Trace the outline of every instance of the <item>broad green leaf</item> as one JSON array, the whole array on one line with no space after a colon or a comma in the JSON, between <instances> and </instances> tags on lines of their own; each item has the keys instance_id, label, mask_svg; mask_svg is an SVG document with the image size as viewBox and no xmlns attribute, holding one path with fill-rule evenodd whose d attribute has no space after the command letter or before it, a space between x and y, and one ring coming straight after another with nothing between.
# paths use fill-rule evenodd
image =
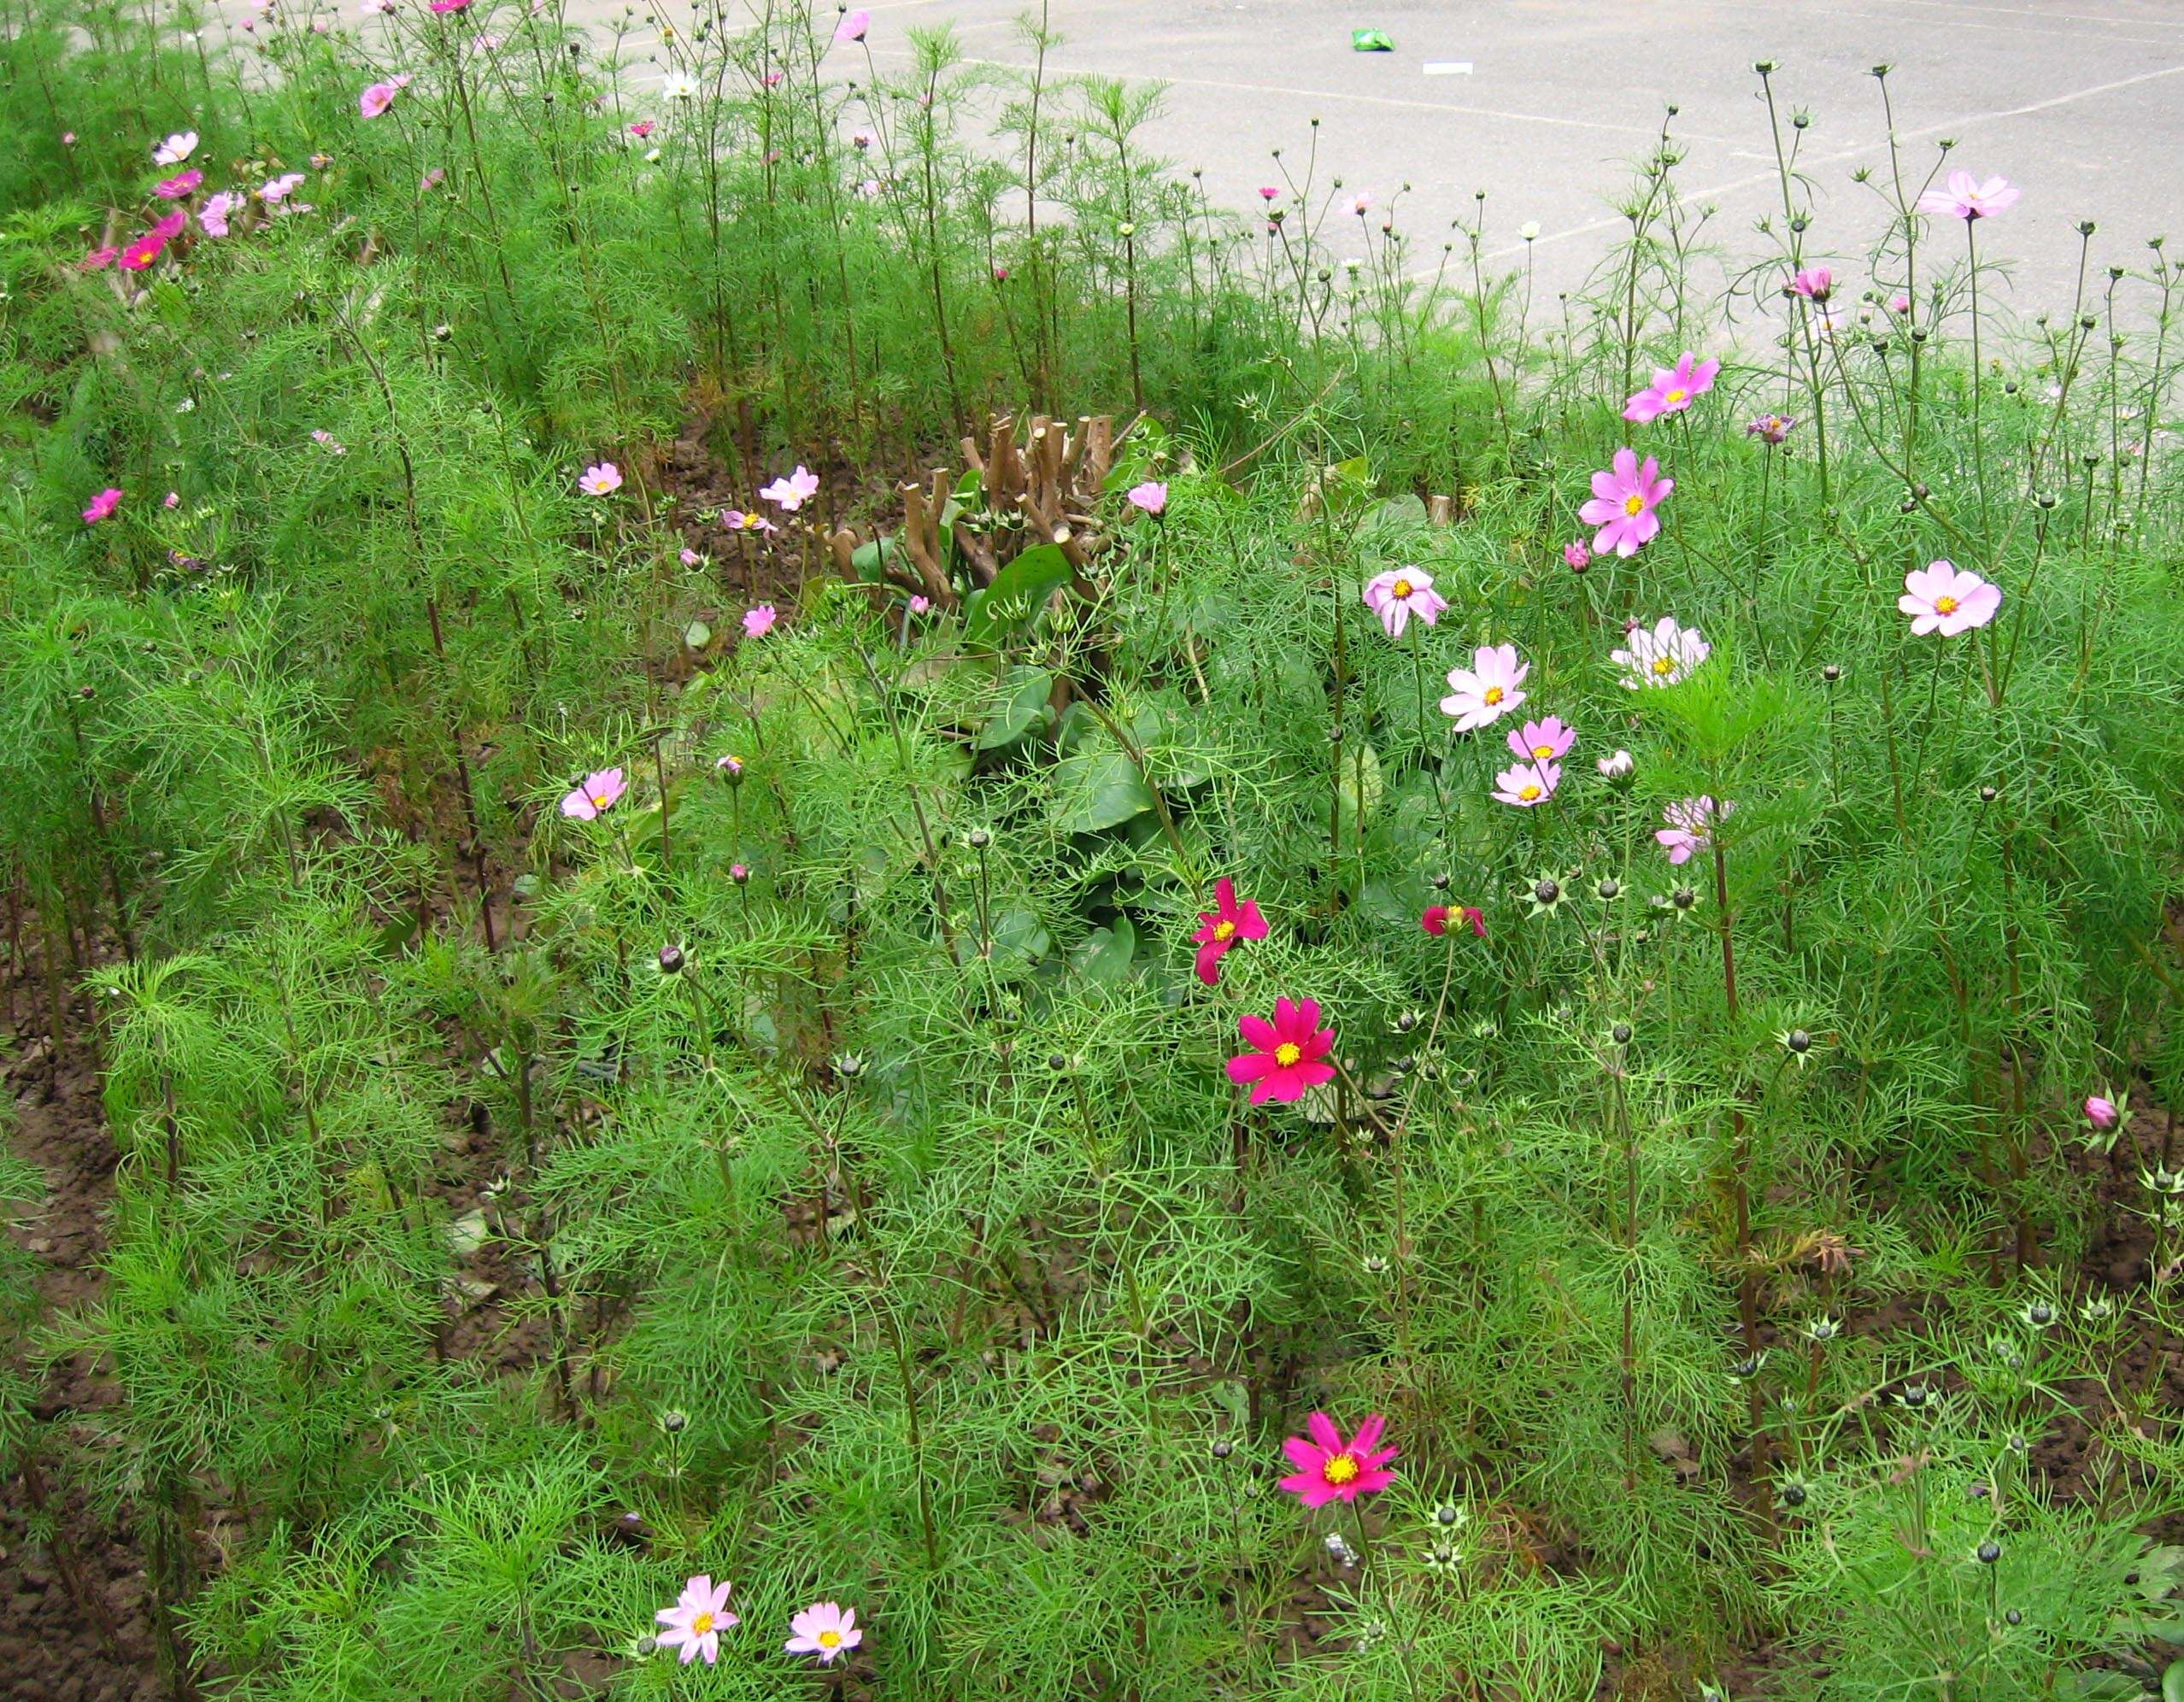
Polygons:
<instances>
[{"instance_id":1,"label":"broad green leaf","mask_svg":"<svg viewBox=\"0 0 2184 1702\"><path fill-rule=\"evenodd\" d=\"M1070 583L1075 574L1067 557L1057 544L1035 544L1000 571L994 580L969 607L965 631L967 642L995 644L1007 631L1034 619L1055 590Z\"/></svg>"},{"instance_id":2,"label":"broad green leaf","mask_svg":"<svg viewBox=\"0 0 2184 1702\"><path fill-rule=\"evenodd\" d=\"M884 535L854 549L850 560L860 581L866 583L879 583L884 577L884 569L894 559L899 549L896 540L891 536Z\"/></svg>"},{"instance_id":3,"label":"broad green leaf","mask_svg":"<svg viewBox=\"0 0 2184 1702\"><path fill-rule=\"evenodd\" d=\"M1015 742L1044 722L1053 687L1052 675L1045 670L1020 664L1012 668L1001 690L999 699L975 742L978 749L998 748Z\"/></svg>"},{"instance_id":4,"label":"broad green leaf","mask_svg":"<svg viewBox=\"0 0 2184 1702\"><path fill-rule=\"evenodd\" d=\"M1337 791L1338 834L1346 842L1353 842L1363 821L1370 817L1383 795L1383 781L1380 762L1371 743L1359 747L1342 746Z\"/></svg>"},{"instance_id":5,"label":"broad green leaf","mask_svg":"<svg viewBox=\"0 0 2184 1702\"><path fill-rule=\"evenodd\" d=\"M1095 929L1073 955L1075 968L1088 980L1101 985L1114 985L1127 976L1135 955L1137 941L1134 925L1128 917L1120 917L1110 926Z\"/></svg>"},{"instance_id":6,"label":"broad green leaf","mask_svg":"<svg viewBox=\"0 0 2184 1702\"><path fill-rule=\"evenodd\" d=\"M1057 771L1054 812L1054 826L1065 832L1094 832L1117 826L1152 808L1154 801L1128 754L1111 747L1096 747L1079 751L1063 760Z\"/></svg>"}]
</instances>

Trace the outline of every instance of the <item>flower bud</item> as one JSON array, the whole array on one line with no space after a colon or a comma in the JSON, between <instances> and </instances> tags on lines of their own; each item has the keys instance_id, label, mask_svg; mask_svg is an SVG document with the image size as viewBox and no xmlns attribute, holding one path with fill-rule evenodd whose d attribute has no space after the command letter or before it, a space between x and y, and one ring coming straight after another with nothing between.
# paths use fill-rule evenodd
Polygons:
<instances>
[{"instance_id":1,"label":"flower bud","mask_svg":"<svg viewBox=\"0 0 2184 1702\"><path fill-rule=\"evenodd\" d=\"M685 965L684 954L679 946L671 942L661 946L658 954L659 969L663 975L672 976L679 973Z\"/></svg>"}]
</instances>

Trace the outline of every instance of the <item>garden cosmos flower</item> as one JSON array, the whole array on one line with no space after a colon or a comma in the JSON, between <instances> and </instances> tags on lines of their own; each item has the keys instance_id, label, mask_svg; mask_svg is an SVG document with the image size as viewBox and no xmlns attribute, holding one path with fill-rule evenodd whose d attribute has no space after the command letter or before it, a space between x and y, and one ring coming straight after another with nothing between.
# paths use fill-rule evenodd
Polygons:
<instances>
[{"instance_id":1,"label":"garden cosmos flower","mask_svg":"<svg viewBox=\"0 0 2184 1702\"><path fill-rule=\"evenodd\" d=\"M578 488L586 494L596 496L604 496L620 488L623 479L617 466L609 461L585 467L578 481Z\"/></svg>"},{"instance_id":2,"label":"garden cosmos flower","mask_svg":"<svg viewBox=\"0 0 2184 1702\"><path fill-rule=\"evenodd\" d=\"M728 508L721 513L721 523L725 529L731 531L772 531L779 530L773 522L760 514Z\"/></svg>"},{"instance_id":3,"label":"garden cosmos flower","mask_svg":"<svg viewBox=\"0 0 2184 1702\"><path fill-rule=\"evenodd\" d=\"M1671 803L1664 807L1663 817L1669 825L1655 832L1655 839L1666 849L1670 865L1680 866L1711 846L1713 824L1734 813L1735 803L1725 800L1717 805L1711 797L1703 795Z\"/></svg>"},{"instance_id":4,"label":"garden cosmos flower","mask_svg":"<svg viewBox=\"0 0 2184 1702\"><path fill-rule=\"evenodd\" d=\"M561 813L573 819L592 820L619 801L628 789L624 770L619 767L590 773L560 801Z\"/></svg>"},{"instance_id":5,"label":"garden cosmos flower","mask_svg":"<svg viewBox=\"0 0 2184 1702\"><path fill-rule=\"evenodd\" d=\"M795 512L816 494L819 487L819 478L800 463L790 475L778 478L758 491L760 499L776 503L788 512Z\"/></svg>"},{"instance_id":6,"label":"garden cosmos flower","mask_svg":"<svg viewBox=\"0 0 2184 1702\"><path fill-rule=\"evenodd\" d=\"M791 1635L784 1646L788 1653L814 1653L822 1664L830 1664L835 1658L861 1644L863 1631L856 1626L854 1609L843 1609L833 1601L814 1603L791 1617Z\"/></svg>"},{"instance_id":7,"label":"garden cosmos flower","mask_svg":"<svg viewBox=\"0 0 2184 1702\"><path fill-rule=\"evenodd\" d=\"M1242 941L1265 939L1270 930L1254 901L1237 901L1232 879L1224 875L1216 881L1216 911L1199 913L1200 927L1191 938L1200 948L1196 955L1195 972L1201 982L1210 987L1218 985L1218 960L1234 945Z\"/></svg>"},{"instance_id":8,"label":"garden cosmos flower","mask_svg":"<svg viewBox=\"0 0 2184 1702\"><path fill-rule=\"evenodd\" d=\"M1424 931L1437 937L1447 936L1451 922L1459 920L1469 926L1476 937L1485 938L1487 934L1482 912L1475 907L1453 907L1435 904L1427 907L1421 914L1421 925Z\"/></svg>"},{"instance_id":9,"label":"garden cosmos flower","mask_svg":"<svg viewBox=\"0 0 2184 1702\"><path fill-rule=\"evenodd\" d=\"M1758 437L1770 446L1781 444L1798 422L1796 417L1774 414L1758 416L1748 423L1746 428L1747 436Z\"/></svg>"},{"instance_id":10,"label":"garden cosmos flower","mask_svg":"<svg viewBox=\"0 0 2184 1702\"><path fill-rule=\"evenodd\" d=\"M777 610L772 604L762 604L749 609L741 619L745 636L753 638L761 637L772 629L778 619Z\"/></svg>"},{"instance_id":11,"label":"garden cosmos flower","mask_svg":"<svg viewBox=\"0 0 2184 1702\"><path fill-rule=\"evenodd\" d=\"M1564 545L1563 555L1565 563L1573 573L1582 574L1587 571L1591 560L1591 553L1583 541L1572 541Z\"/></svg>"},{"instance_id":12,"label":"garden cosmos flower","mask_svg":"<svg viewBox=\"0 0 2184 1702\"><path fill-rule=\"evenodd\" d=\"M222 191L210 197L197 214L199 225L207 234L214 238L226 238L230 233L230 221L233 215L248 207L248 197L238 191Z\"/></svg>"},{"instance_id":13,"label":"garden cosmos flower","mask_svg":"<svg viewBox=\"0 0 2184 1702\"><path fill-rule=\"evenodd\" d=\"M1550 716L1541 721L1528 721L1519 729L1511 731L1507 736L1507 746L1519 760L1541 763L1557 762L1568 753L1575 740L1575 731L1556 717Z\"/></svg>"},{"instance_id":14,"label":"garden cosmos flower","mask_svg":"<svg viewBox=\"0 0 2184 1702\"><path fill-rule=\"evenodd\" d=\"M2084 1115L2093 1128L2103 1132L2114 1129L2120 1120L2120 1109L2115 1102L2103 1095L2094 1095L2087 1097L2083 1104Z\"/></svg>"},{"instance_id":15,"label":"garden cosmos flower","mask_svg":"<svg viewBox=\"0 0 2184 1702\"><path fill-rule=\"evenodd\" d=\"M1349 1441L1345 1442L1334 1422L1323 1411L1314 1411L1307 1419L1306 1437L1289 1436L1283 1443L1284 1453L1299 1470L1280 1481L1279 1488L1297 1495L1304 1506L1313 1510L1334 1500L1353 1503L1360 1495L1380 1491L1393 1482L1394 1475L1385 1468L1400 1450L1379 1446L1385 1422L1381 1414L1370 1415Z\"/></svg>"},{"instance_id":16,"label":"garden cosmos flower","mask_svg":"<svg viewBox=\"0 0 2184 1702\"><path fill-rule=\"evenodd\" d=\"M657 1611L655 1620L662 1628L656 1639L663 1648L680 1649L680 1664L686 1665L701 1656L709 1666L718 1662L719 1632L740 1623L737 1616L725 1611L731 1584L725 1580L715 1586L707 1574L690 1577L674 1606Z\"/></svg>"},{"instance_id":17,"label":"garden cosmos flower","mask_svg":"<svg viewBox=\"0 0 2184 1702\"><path fill-rule=\"evenodd\" d=\"M120 488L109 487L100 490L91 501L81 514L85 525L94 525L109 518L115 510L121 500L124 493Z\"/></svg>"},{"instance_id":18,"label":"garden cosmos flower","mask_svg":"<svg viewBox=\"0 0 2184 1702\"><path fill-rule=\"evenodd\" d=\"M1519 688L1529 672L1529 662L1520 661L1513 644L1479 647L1475 650L1472 668L1451 670L1447 677L1452 693L1440 701L1442 711L1454 718L1456 731L1467 731L1492 724L1525 701L1525 693Z\"/></svg>"},{"instance_id":19,"label":"garden cosmos flower","mask_svg":"<svg viewBox=\"0 0 2184 1702\"><path fill-rule=\"evenodd\" d=\"M1595 767L1605 778L1616 779L1632 773L1635 762L1628 749L1618 748L1611 754L1596 760Z\"/></svg>"},{"instance_id":20,"label":"garden cosmos flower","mask_svg":"<svg viewBox=\"0 0 2184 1702\"><path fill-rule=\"evenodd\" d=\"M1165 482L1148 480L1132 487L1126 494L1126 500L1131 504L1148 514L1157 516L1164 513L1168 496L1168 487Z\"/></svg>"},{"instance_id":21,"label":"garden cosmos flower","mask_svg":"<svg viewBox=\"0 0 2184 1702\"><path fill-rule=\"evenodd\" d=\"M1633 449L1626 447L1616 450L1610 469L1596 471L1592 477L1593 498L1580 507L1580 519L1599 528L1591 547L1596 553L1629 557L1658 533L1661 526L1655 508L1674 488L1674 480L1660 478L1657 459L1648 455L1641 467Z\"/></svg>"},{"instance_id":22,"label":"garden cosmos flower","mask_svg":"<svg viewBox=\"0 0 2184 1702\"><path fill-rule=\"evenodd\" d=\"M156 164L163 167L170 167L180 165L194 153L199 143L199 134L192 130L171 134L155 148L152 157Z\"/></svg>"},{"instance_id":23,"label":"garden cosmos flower","mask_svg":"<svg viewBox=\"0 0 2184 1702\"><path fill-rule=\"evenodd\" d=\"M146 269L158 259L169 242L187 226L188 213L179 209L161 220L121 252L119 263L125 270L139 271Z\"/></svg>"},{"instance_id":24,"label":"garden cosmos flower","mask_svg":"<svg viewBox=\"0 0 2184 1702\"><path fill-rule=\"evenodd\" d=\"M1294 1103L1309 1089L1334 1079L1336 1066L1324 1059L1335 1040L1332 1028L1319 1029L1320 1007L1310 998L1297 1002L1278 997L1271 1021L1248 1013L1239 1019L1239 1030L1249 1049L1229 1059L1226 1068L1230 1081L1237 1085L1252 1084L1251 1103L1257 1106L1271 1099Z\"/></svg>"},{"instance_id":25,"label":"garden cosmos flower","mask_svg":"<svg viewBox=\"0 0 2184 1702\"><path fill-rule=\"evenodd\" d=\"M185 198L203 184L203 173L201 170L192 167L160 182L155 188L155 193L160 199L175 200Z\"/></svg>"},{"instance_id":26,"label":"garden cosmos flower","mask_svg":"<svg viewBox=\"0 0 2184 1702\"><path fill-rule=\"evenodd\" d=\"M1786 287L1790 293L1810 301L1825 302L1832 291L1832 273L1827 267L1817 267L1797 271Z\"/></svg>"},{"instance_id":27,"label":"garden cosmos flower","mask_svg":"<svg viewBox=\"0 0 2184 1702\"><path fill-rule=\"evenodd\" d=\"M628 126L628 133L639 140L650 137L655 127L655 121L649 119L634 121Z\"/></svg>"},{"instance_id":28,"label":"garden cosmos flower","mask_svg":"<svg viewBox=\"0 0 2184 1702\"><path fill-rule=\"evenodd\" d=\"M1651 385L1630 396L1623 411L1625 420L1647 424L1665 415L1687 410L1695 398L1711 390L1721 363L1717 360L1697 361L1692 352L1684 352L1673 369L1657 369Z\"/></svg>"},{"instance_id":29,"label":"garden cosmos flower","mask_svg":"<svg viewBox=\"0 0 2184 1702\"><path fill-rule=\"evenodd\" d=\"M1400 638L1412 613L1430 626L1436 624L1438 614L1449 605L1434 589L1431 577L1413 567L1406 566L1378 573L1365 585L1363 600L1377 613L1390 638Z\"/></svg>"},{"instance_id":30,"label":"garden cosmos flower","mask_svg":"<svg viewBox=\"0 0 2184 1702\"><path fill-rule=\"evenodd\" d=\"M690 101L696 97L699 86L696 78L689 73L676 70L668 72L663 80L662 91L666 98L673 101Z\"/></svg>"},{"instance_id":31,"label":"garden cosmos flower","mask_svg":"<svg viewBox=\"0 0 2184 1702\"><path fill-rule=\"evenodd\" d=\"M369 85L361 91L358 103L361 114L367 120L381 115L390 108L402 85L402 80L378 81Z\"/></svg>"},{"instance_id":32,"label":"garden cosmos flower","mask_svg":"<svg viewBox=\"0 0 2184 1702\"><path fill-rule=\"evenodd\" d=\"M2016 203L2021 192L2017 187L1998 174L1980 182L1970 172L1959 170L1950 173L1946 186L1929 189L1920 197L1918 210L1933 215L1954 217L1969 221L2005 211Z\"/></svg>"},{"instance_id":33,"label":"garden cosmos flower","mask_svg":"<svg viewBox=\"0 0 2184 1702\"><path fill-rule=\"evenodd\" d=\"M277 176L261 186L256 192L259 198L269 206L279 208L305 180L305 174L300 172L291 172Z\"/></svg>"},{"instance_id":34,"label":"garden cosmos flower","mask_svg":"<svg viewBox=\"0 0 2184 1702\"><path fill-rule=\"evenodd\" d=\"M838 22L833 38L836 43L850 43L861 42L868 32L872 21L870 12L863 8L844 13Z\"/></svg>"},{"instance_id":35,"label":"garden cosmos flower","mask_svg":"<svg viewBox=\"0 0 2184 1702\"><path fill-rule=\"evenodd\" d=\"M1912 617L1911 632L1917 637L1935 632L1947 637L1989 624L1997 613L2002 596L1999 588L1969 572L1958 569L1944 558L1905 574L1904 595L1899 597L1899 611Z\"/></svg>"},{"instance_id":36,"label":"garden cosmos flower","mask_svg":"<svg viewBox=\"0 0 2184 1702\"><path fill-rule=\"evenodd\" d=\"M1682 629L1672 616L1663 616L1649 631L1641 625L1632 627L1626 634L1627 649L1612 650L1611 658L1625 670L1622 683L1626 689L1674 685L1685 678L1710 656L1711 646L1696 629Z\"/></svg>"},{"instance_id":37,"label":"garden cosmos flower","mask_svg":"<svg viewBox=\"0 0 2184 1702\"><path fill-rule=\"evenodd\" d=\"M1552 762L1516 764L1495 776L1494 800L1518 807L1532 807L1552 799L1562 777L1560 765Z\"/></svg>"}]
</instances>

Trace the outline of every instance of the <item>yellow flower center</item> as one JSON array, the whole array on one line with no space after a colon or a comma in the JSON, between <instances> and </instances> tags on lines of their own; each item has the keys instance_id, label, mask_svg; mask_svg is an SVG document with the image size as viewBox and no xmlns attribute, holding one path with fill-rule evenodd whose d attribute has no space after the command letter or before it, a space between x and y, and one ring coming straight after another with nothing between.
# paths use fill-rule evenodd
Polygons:
<instances>
[{"instance_id":1,"label":"yellow flower center","mask_svg":"<svg viewBox=\"0 0 2184 1702\"><path fill-rule=\"evenodd\" d=\"M1657 675L1665 676L1673 671L1674 664L1672 659L1664 656L1656 658L1652 664L1652 671Z\"/></svg>"},{"instance_id":2,"label":"yellow flower center","mask_svg":"<svg viewBox=\"0 0 2184 1702\"><path fill-rule=\"evenodd\" d=\"M1349 1483L1359 1476L1360 1469L1358 1462L1353 1454L1344 1453L1334 1456L1327 1460L1323 1468L1323 1477L1327 1483L1338 1486Z\"/></svg>"},{"instance_id":3,"label":"yellow flower center","mask_svg":"<svg viewBox=\"0 0 2184 1702\"><path fill-rule=\"evenodd\" d=\"M1553 746L1547 744L1540 744L1533 747L1535 758L1541 760L1551 760L1554 754Z\"/></svg>"},{"instance_id":4,"label":"yellow flower center","mask_svg":"<svg viewBox=\"0 0 2184 1702\"><path fill-rule=\"evenodd\" d=\"M827 1629L818 1633L816 1640L822 1648L832 1650L840 1646L842 1641L842 1633L834 1629Z\"/></svg>"},{"instance_id":5,"label":"yellow flower center","mask_svg":"<svg viewBox=\"0 0 2184 1702\"><path fill-rule=\"evenodd\" d=\"M1412 595L1414 588L1412 583L1406 578L1398 578L1392 586L1392 594L1398 598L1407 598Z\"/></svg>"},{"instance_id":6,"label":"yellow flower center","mask_svg":"<svg viewBox=\"0 0 2184 1702\"><path fill-rule=\"evenodd\" d=\"M1502 687L1497 686L1488 687L1482 695L1482 701L1489 707L1497 705L1502 701L1506 694Z\"/></svg>"},{"instance_id":7,"label":"yellow flower center","mask_svg":"<svg viewBox=\"0 0 2184 1702\"><path fill-rule=\"evenodd\" d=\"M1520 789L1518 796L1526 802L1536 801L1541 795L1542 789L1537 784L1528 784Z\"/></svg>"},{"instance_id":8,"label":"yellow flower center","mask_svg":"<svg viewBox=\"0 0 2184 1702\"><path fill-rule=\"evenodd\" d=\"M1297 1065L1302 1055L1301 1048L1295 1042L1283 1042L1277 1046L1274 1052L1275 1062L1280 1066L1286 1068Z\"/></svg>"},{"instance_id":9,"label":"yellow flower center","mask_svg":"<svg viewBox=\"0 0 2184 1702\"><path fill-rule=\"evenodd\" d=\"M1625 499L1623 505L1626 514L1634 517L1640 514L1644 507L1644 501L1640 494L1634 492Z\"/></svg>"},{"instance_id":10,"label":"yellow flower center","mask_svg":"<svg viewBox=\"0 0 2184 1702\"><path fill-rule=\"evenodd\" d=\"M1216 923L1212 931L1212 938L1217 942L1227 942L1235 933L1237 926L1233 921L1224 919Z\"/></svg>"},{"instance_id":11,"label":"yellow flower center","mask_svg":"<svg viewBox=\"0 0 2184 1702\"><path fill-rule=\"evenodd\" d=\"M1688 399L1688 393L1683 388L1674 388L1666 392L1664 400L1670 403L1681 403Z\"/></svg>"},{"instance_id":12,"label":"yellow flower center","mask_svg":"<svg viewBox=\"0 0 2184 1702\"><path fill-rule=\"evenodd\" d=\"M1958 607L1958 600L1952 596L1945 596L1935 599L1934 606L1937 613L1946 616L1954 613Z\"/></svg>"},{"instance_id":13,"label":"yellow flower center","mask_svg":"<svg viewBox=\"0 0 2184 1702\"><path fill-rule=\"evenodd\" d=\"M716 1623L714 1616L709 1612L700 1612L691 1620L690 1628L692 1634L702 1636L712 1631Z\"/></svg>"}]
</instances>

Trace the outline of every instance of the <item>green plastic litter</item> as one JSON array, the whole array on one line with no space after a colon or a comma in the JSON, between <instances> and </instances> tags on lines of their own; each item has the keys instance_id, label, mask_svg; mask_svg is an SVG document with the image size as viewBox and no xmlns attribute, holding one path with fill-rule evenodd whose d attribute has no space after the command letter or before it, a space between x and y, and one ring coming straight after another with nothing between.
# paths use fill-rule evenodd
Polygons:
<instances>
[{"instance_id":1,"label":"green plastic litter","mask_svg":"<svg viewBox=\"0 0 2184 1702\"><path fill-rule=\"evenodd\" d=\"M1353 30L1352 38L1353 52L1392 52L1394 45L1386 32L1375 28L1359 28Z\"/></svg>"}]
</instances>

